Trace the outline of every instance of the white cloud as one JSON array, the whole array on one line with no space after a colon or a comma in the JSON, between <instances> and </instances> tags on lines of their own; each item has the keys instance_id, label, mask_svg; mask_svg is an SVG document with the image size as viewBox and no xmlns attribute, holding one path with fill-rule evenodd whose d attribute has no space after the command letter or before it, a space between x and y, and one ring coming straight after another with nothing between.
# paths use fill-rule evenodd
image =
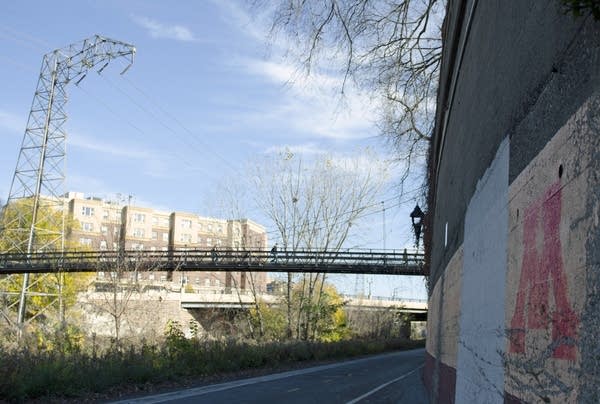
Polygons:
<instances>
[{"instance_id":1,"label":"white cloud","mask_svg":"<svg viewBox=\"0 0 600 404\"><path fill-rule=\"evenodd\" d=\"M69 191L78 192L82 192L89 196L98 196L110 193L107 191L109 188L106 183L102 180L96 177L88 176L75 171L69 173L67 179L67 186Z\"/></svg>"},{"instance_id":2,"label":"white cloud","mask_svg":"<svg viewBox=\"0 0 600 404\"><path fill-rule=\"evenodd\" d=\"M18 116L14 114L4 110L0 110L0 127L7 130L11 132L20 133L24 132L26 123L23 116Z\"/></svg>"},{"instance_id":3,"label":"white cloud","mask_svg":"<svg viewBox=\"0 0 600 404\"><path fill-rule=\"evenodd\" d=\"M169 168L164 160L164 154L149 150L145 150L138 147L129 146L121 144L110 144L105 140L100 142L90 137L78 133L74 134L69 134L68 145L115 157L125 161L138 160L142 162L143 171L145 175L156 178L170 178L169 172Z\"/></svg>"},{"instance_id":4,"label":"white cloud","mask_svg":"<svg viewBox=\"0 0 600 404\"><path fill-rule=\"evenodd\" d=\"M285 91L275 101L269 101L260 106L259 110L242 118L254 125L291 128L293 132L311 136L318 136L331 139L357 139L371 137L377 132L374 123L378 114L370 103L370 99L357 91L349 85L343 97L339 94L342 84L342 79L331 75L321 74L307 75L299 73L293 66L287 63L279 63L254 60L244 60L240 62L245 72L262 77L269 82L286 86Z\"/></svg>"},{"instance_id":5,"label":"white cloud","mask_svg":"<svg viewBox=\"0 0 600 404\"><path fill-rule=\"evenodd\" d=\"M309 143L293 145L284 145L272 146L268 148L263 152L266 154L272 154L283 153L288 151L295 154L300 154L305 156L310 155L324 154L327 152L325 150L314 143Z\"/></svg>"},{"instance_id":6,"label":"white cloud","mask_svg":"<svg viewBox=\"0 0 600 404\"><path fill-rule=\"evenodd\" d=\"M282 95L255 106L254 111L238 117L242 124L275 132L279 128L287 128L282 134L288 137L307 136L341 140L372 137L378 132L375 126L377 114L367 95L359 93L351 82L345 82L344 97L339 93L344 85L343 76L326 70L314 70L309 74L292 62L293 58L289 54L291 39L285 35L269 36L270 21L264 19L269 12L257 12L250 16L238 2L221 2L213 0L227 20L231 21L231 25L255 41L269 41L271 53L270 60L253 59L235 59L231 61L232 66L263 80L268 85L279 85L286 90ZM335 53L330 52L328 58L331 59Z\"/></svg>"},{"instance_id":7,"label":"white cloud","mask_svg":"<svg viewBox=\"0 0 600 404\"><path fill-rule=\"evenodd\" d=\"M250 16L239 3L240 2L233 1L211 0L211 3L221 11L223 22L227 24L234 29L238 30L254 40L262 42L268 37L268 30L265 28L269 25L263 21L258 21L256 20L262 16L257 14Z\"/></svg>"},{"instance_id":8,"label":"white cloud","mask_svg":"<svg viewBox=\"0 0 600 404\"><path fill-rule=\"evenodd\" d=\"M132 17L133 21L141 27L146 29L149 35L154 38L158 38L171 39L179 41L189 42L198 40L190 29L182 25L177 24L171 25L167 25L155 20L145 17Z\"/></svg>"},{"instance_id":9,"label":"white cloud","mask_svg":"<svg viewBox=\"0 0 600 404\"><path fill-rule=\"evenodd\" d=\"M130 148L123 145L111 145L105 141L99 142L87 136L77 133L75 134L69 134L68 144L71 146L77 147L105 154L108 154L117 157L126 157L132 159L147 159L151 157L151 153L138 148Z\"/></svg>"},{"instance_id":10,"label":"white cloud","mask_svg":"<svg viewBox=\"0 0 600 404\"><path fill-rule=\"evenodd\" d=\"M276 84L284 84L288 85L296 92L314 96L320 93L328 92L335 93L341 89L343 82L341 78L320 73L313 73L308 75L299 69L288 63L278 63L270 61L258 60L247 60L242 62L250 73L261 76Z\"/></svg>"}]
</instances>

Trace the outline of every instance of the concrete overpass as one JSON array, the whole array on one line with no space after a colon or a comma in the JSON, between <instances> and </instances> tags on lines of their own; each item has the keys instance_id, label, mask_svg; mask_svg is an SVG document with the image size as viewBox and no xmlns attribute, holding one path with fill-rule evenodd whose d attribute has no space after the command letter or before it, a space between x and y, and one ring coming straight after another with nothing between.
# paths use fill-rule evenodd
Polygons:
<instances>
[{"instance_id":1,"label":"concrete overpass","mask_svg":"<svg viewBox=\"0 0 600 404\"><path fill-rule=\"evenodd\" d=\"M219 293L216 291L203 291L191 293L180 292L180 298L181 308L188 309L215 308L247 308L254 305L254 296L248 291L240 291L239 293L234 290L229 291L226 293ZM428 309L427 300L398 299L375 297L372 298L342 295L346 303L345 307L354 309L377 310L384 310L390 308L398 308L401 312L414 313L426 313ZM256 297L267 304L277 304L284 296L269 294L260 294ZM222 292L227 292L224 288Z\"/></svg>"}]
</instances>

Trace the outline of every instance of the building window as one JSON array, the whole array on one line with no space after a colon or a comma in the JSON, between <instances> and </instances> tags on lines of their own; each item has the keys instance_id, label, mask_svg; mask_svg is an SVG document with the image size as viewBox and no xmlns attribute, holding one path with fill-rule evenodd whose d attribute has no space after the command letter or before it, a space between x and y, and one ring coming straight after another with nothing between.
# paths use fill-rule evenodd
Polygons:
<instances>
[{"instance_id":1,"label":"building window","mask_svg":"<svg viewBox=\"0 0 600 404\"><path fill-rule=\"evenodd\" d=\"M120 233L120 229L118 227L114 227L116 228L113 228L113 236L116 238L118 238Z\"/></svg>"},{"instance_id":2,"label":"building window","mask_svg":"<svg viewBox=\"0 0 600 404\"><path fill-rule=\"evenodd\" d=\"M152 224L155 226L157 226L159 222L159 218L155 216L153 216L152 219Z\"/></svg>"},{"instance_id":3,"label":"building window","mask_svg":"<svg viewBox=\"0 0 600 404\"><path fill-rule=\"evenodd\" d=\"M220 233L224 232L223 231L223 228L220 224L217 228L217 232Z\"/></svg>"},{"instance_id":4,"label":"building window","mask_svg":"<svg viewBox=\"0 0 600 404\"><path fill-rule=\"evenodd\" d=\"M140 243L132 243L131 245L131 249L136 250L142 250L144 249L144 245Z\"/></svg>"},{"instance_id":5,"label":"building window","mask_svg":"<svg viewBox=\"0 0 600 404\"><path fill-rule=\"evenodd\" d=\"M83 231L89 232L93 232L93 223L89 222L84 222L83 221L82 226Z\"/></svg>"},{"instance_id":6,"label":"building window","mask_svg":"<svg viewBox=\"0 0 600 404\"><path fill-rule=\"evenodd\" d=\"M198 230L201 231L202 231L203 227L202 223L198 223Z\"/></svg>"},{"instance_id":7,"label":"building window","mask_svg":"<svg viewBox=\"0 0 600 404\"><path fill-rule=\"evenodd\" d=\"M108 227L106 225L102 225L101 227L101 231L102 235L107 235L108 233Z\"/></svg>"},{"instance_id":8,"label":"building window","mask_svg":"<svg viewBox=\"0 0 600 404\"><path fill-rule=\"evenodd\" d=\"M152 231L152 240L158 240L158 232L154 231Z\"/></svg>"},{"instance_id":9,"label":"building window","mask_svg":"<svg viewBox=\"0 0 600 404\"><path fill-rule=\"evenodd\" d=\"M197 237L197 243L200 244L202 243L202 239L200 234L198 234Z\"/></svg>"},{"instance_id":10,"label":"building window","mask_svg":"<svg viewBox=\"0 0 600 404\"><path fill-rule=\"evenodd\" d=\"M167 242L169 241L169 234L167 233L163 233L162 236L162 241Z\"/></svg>"},{"instance_id":11,"label":"building window","mask_svg":"<svg viewBox=\"0 0 600 404\"><path fill-rule=\"evenodd\" d=\"M207 230L210 232L212 232L212 224L208 224L207 226Z\"/></svg>"},{"instance_id":12,"label":"building window","mask_svg":"<svg viewBox=\"0 0 600 404\"><path fill-rule=\"evenodd\" d=\"M145 214L139 213L134 213L133 216L133 222L140 223L144 223L145 221Z\"/></svg>"},{"instance_id":13,"label":"building window","mask_svg":"<svg viewBox=\"0 0 600 404\"><path fill-rule=\"evenodd\" d=\"M82 206L82 215L85 216L94 216L94 207Z\"/></svg>"},{"instance_id":14,"label":"building window","mask_svg":"<svg viewBox=\"0 0 600 404\"><path fill-rule=\"evenodd\" d=\"M192 221L188 219L182 219L181 223L181 227L185 229L190 229L192 226Z\"/></svg>"},{"instance_id":15,"label":"building window","mask_svg":"<svg viewBox=\"0 0 600 404\"><path fill-rule=\"evenodd\" d=\"M211 238L207 238L206 241L206 245L209 246L211 245L212 241L212 239Z\"/></svg>"},{"instance_id":16,"label":"building window","mask_svg":"<svg viewBox=\"0 0 600 404\"><path fill-rule=\"evenodd\" d=\"M149 249L154 252L155 250L156 252L156 247L154 246L153 246Z\"/></svg>"},{"instance_id":17,"label":"building window","mask_svg":"<svg viewBox=\"0 0 600 404\"><path fill-rule=\"evenodd\" d=\"M153 280L155 279L155 275L153 273L149 273L148 278L148 280Z\"/></svg>"},{"instance_id":18,"label":"building window","mask_svg":"<svg viewBox=\"0 0 600 404\"><path fill-rule=\"evenodd\" d=\"M105 273L100 271L101 272L97 272L97 278L99 279L103 279L105 277Z\"/></svg>"},{"instance_id":19,"label":"building window","mask_svg":"<svg viewBox=\"0 0 600 404\"><path fill-rule=\"evenodd\" d=\"M211 281L210 283L210 278L205 278L204 284L206 285L204 286L210 287Z\"/></svg>"},{"instance_id":20,"label":"building window","mask_svg":"<svg viewBox=\"0 0 600 404\"><path fill-rule=\"evenodd\" d=\"M105 220L108 220L109 218L109 211L107 210L103 210L103 214L102 218Z\"/></svg>"},{"instance_id":21,"label":"building window","mask_svg":"<svg viewBox=\"0 0 600 404\"><path fill-rule=\"evenodd\" d=\"M195 279L195 283L196 285L200 285L201 280L200 277L196 277Z\"/></svg>"},{"instance_id":22,"label":"building window","mask_svg":"<svg viewBox=\"0 0 600 404\"><path fill-rule=\"evenodd\" d=\"M163 246L162 248L161 246L161 251L168 251L168 247Z\"/></svg>"},{"instance_id":23,"label":"building window","mask_svg":"<svg viewBox=\"0 0 600 404\"><path fill-rule=\"evenodd\" d=\"M190 234L181 234L180 239L181 242L186 243L191 243L192 238Z\"/></svg>"},{"instance_id":24,"label":"building window","mask_svg":"<svg viewBox=\"0 0 600 404\"><path fill-rule=\"evenodd\" d=\"M215 286L219 287L221 282L220 281L219 279L215 279L214 283L215 285Z\"/></svg>"},{"instance_id":25,"label":"building window","mask_svg":"<svg viewBox=\"0 0 600 404\"><path fill-rule=\"evenodd\" d=\"M84 246L91 246L92 244L92 239L90 238L85 238L83 237L79 239L79 243Z\"/></svg>"},{"instance_id":26,"label":"building window","mask_svg":"<svg viewBox=\"0 0 600 404\"><path fill-rule=\"evenodd\" d=\"M107 250L107 244L106 240L101 240L100 243L100 250Z\"/></svg>"},{"instance_id":27,"label":"building window","mask_svg":"<svg viewBox=\"0 0 600 404\"><path fill-rule=\"evenodd\" d=\"M166 281L167 278L166 275L161 275L160 277L160 281L162 281L162 282Z\"/></svg>"},{"instance_id":28,"label":"building window","mask_svg":"<svg viewBox=\"0 0 600 404\"><path fill-rule=\"evenodd\" d=\"M137 238L144 238L145 234L145 233L144 229L140 228L134 228L133 232L133 236Z\"/></svg>"},{"instance_id":29,"label":"building window","mask_svg":"<svg viewBox=\"0 0 600 404\"><path fill-rule=\"evenodd\" d=\"M163 227L169 227L170 225L170 223L169 218L163 218L161 221Z\"/></svg>"},{"instance_id":30,"label":"building window","mask_svg":"<svg viewBox=\"0 0 600 404\"><path fill-rule=\"evenodd\" d=\"M219 239L217 240L216 241L217 246L221 246L222 244L222 240Z\"/></svg>"}]
</instances>

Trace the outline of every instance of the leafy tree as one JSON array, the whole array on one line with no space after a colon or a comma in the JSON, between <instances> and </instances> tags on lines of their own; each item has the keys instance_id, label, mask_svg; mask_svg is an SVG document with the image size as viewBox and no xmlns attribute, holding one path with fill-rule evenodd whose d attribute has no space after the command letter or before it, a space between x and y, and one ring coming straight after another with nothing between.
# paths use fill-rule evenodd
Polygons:
<instances>
[{"instance_id":1,"label":"leafy tree","mask_svg":"<svg viewBox=\"0 0 600 404\"><path fill-rule=\"evenodd\" d=\"M54 273L50 274L29 275L28 290L25 318L28 323L39 319L33 327L42 330L42 334L51 332L53 324L64 322L65 311L74 304L77 298L77 292L87 284L90 275ZM32 219L32 199L21 199L4 206L0 212L0 253L13 252L24 252L21 246L26 246L29 236L29 230ZM37 231L33 250L40 253L47 251L61 251L63 247L63 229L56 227L58 223L63 224L63 213L53 208L56 204L46 203L42 200L38 209ZM5 324L9 325L8 334L12 334L15 325L16 313L20 299L20 293L23 286L23 275L5 275L0 277L0 312ZM79 227L79 222L67 219L64 222L64 231L67 235L71 230ZM77 245L72 243L65 243L65 248L71 248Z\"/></svg>"},{"instance_id":2,"label":"leafy tree","mask_svg":"<svg viewBox=\"0 0 600 404\"><path fill-rule=\"evenodd\" d=\"M308 284L299 282L292 287L291 305L293 316L293 322L301 325L295 330L295 335L293 335L296 339L327 342L335 342L350 337L351 333L349 328L343 299L332 285L317 285L321 292L313 294L311 300L307 300L307 293L301 289L306 288ZM255 325L262 321L264 328L263 340L285 340L287 336L287 306L277 305L270 306L259 300L258 305L250 310L250 316Z\"/></svg>"},{"instance_id":3,"label":"leafy tree","mask_svg":"<svg viewBox=\"0 0 600 404\"><path fill-rule=\"evenodd\" d=\"M345 302L332 285L325 285L321 293L311 302L313 309L300 314L305 316L305 332L304 339L315 340L326 342L334 342L350 337L350 331L347 320L347 316L343 308Z\"/></svg>"},{"instance_id":4,"label":"leafy tree","mask_svg":"<svg viewBox=\"0 0 600 404\"><path fill-rule=\"evenodd\" d=\"M259 300L258 300L256 306L250 309L249 314L255 328L259 328L262 327L261 339L272 341L283 340L286 336L286 319L285 310L283 310L279 307L272 307Z\"/></svg>"}]
</instances>

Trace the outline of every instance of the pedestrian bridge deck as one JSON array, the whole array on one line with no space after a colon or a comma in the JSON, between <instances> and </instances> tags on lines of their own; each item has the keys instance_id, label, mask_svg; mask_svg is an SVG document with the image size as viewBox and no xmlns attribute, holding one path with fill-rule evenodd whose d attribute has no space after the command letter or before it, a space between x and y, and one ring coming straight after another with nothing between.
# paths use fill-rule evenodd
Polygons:
<instances>
[{"instance_id":1,"label":"pedestrian bridge deck","mask_svg":"<svg viewBox=\"0 0 600 404\"><path fill-rule=\"evenodd\" d=\"M424 275L424 258L422 253L403 250L346 250L342 251L310 250L281 251L276 254L262 250L238 250L226 249L215 251L207 249L179 249L166 251L140 251L136 250L114 251L89 251L39 252L30 254L12 253L0 254L0 274L78 272L114 271L116 267L122 271L228 271L326 273L415 275Z\"/></svg>"}]
</instances>

